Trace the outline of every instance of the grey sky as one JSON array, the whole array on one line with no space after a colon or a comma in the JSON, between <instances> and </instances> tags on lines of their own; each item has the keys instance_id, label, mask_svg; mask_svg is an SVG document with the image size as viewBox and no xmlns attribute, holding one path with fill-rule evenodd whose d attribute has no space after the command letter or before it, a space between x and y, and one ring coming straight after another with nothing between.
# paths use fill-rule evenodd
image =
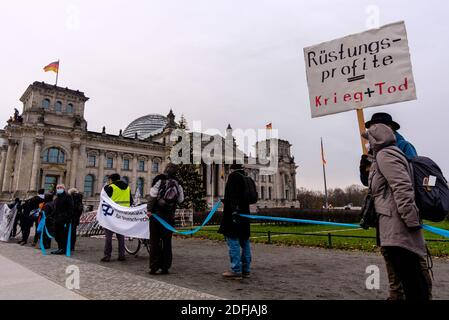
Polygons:
<instances>
[{"instance_id":1,"label":"grey sky","mask_svg":"<svg viewBox=\"0 0 449 320\"><path fill-rule=\"evenodd\" d=\"M12 113L12 107L22 107L18 99L29 84L36 80L54 84L54 73L44 73L42 67L60 58L61 62L59 85L83 91L92 99L87 103L86 114L89 130L100 131L104 124L108 132L116 133L137 117L150 113L167 114L171 107L178 117L183 113L189 122L202 119L203 128L217 128L224 131L229 122L235 128L262 128L271 121L281 137L291 141L298 166L298 186L322 190L322 171L320 159L320 136L324 138L326 152L329 188L358 183L358 166L361 150L355 111L311 120L302 49L307 46L366 30L367 6L376 5L380 8L380 25L401 20L406 22L418 96L417 101L364 110L367 119L376 111L388 111L402 124L404 136L414 143L420 154L430 156L438 162L449 177L449 165L446 128L449 117L449 106L447 102L449 65L448 61L449 5L448 1L385 1L213 0L109 1L16 1L0 2L1 72L0 118L6 121Z\"/></svg>"}]
</instances>

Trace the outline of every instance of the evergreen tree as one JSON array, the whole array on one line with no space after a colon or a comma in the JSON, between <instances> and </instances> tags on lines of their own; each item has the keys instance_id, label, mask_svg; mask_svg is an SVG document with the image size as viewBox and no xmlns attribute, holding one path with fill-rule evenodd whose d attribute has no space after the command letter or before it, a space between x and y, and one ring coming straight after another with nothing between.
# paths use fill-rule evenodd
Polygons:
<instances>
[{"instance_id":1,"label":"evergreen tree","mask_svg":"<svg viewBox=\"0 0 449 320\"><path fill-rule=\"evenodd\" d=\"M196 169L196 165L190 164L180 164L178 167L177 177L183 188L184 192L185 198L184 202L180 206L180 208L187 209L192 209L195 211L203 211L207 209L207 203L205 199L206 195L206 192L204 188L202 178Z\"/></svg>"}]
</instances>

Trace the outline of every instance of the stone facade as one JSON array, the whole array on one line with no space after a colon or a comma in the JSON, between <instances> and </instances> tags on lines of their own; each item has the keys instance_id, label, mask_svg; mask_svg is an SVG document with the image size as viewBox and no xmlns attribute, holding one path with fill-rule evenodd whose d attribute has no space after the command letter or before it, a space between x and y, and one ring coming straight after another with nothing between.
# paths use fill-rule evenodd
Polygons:
<instances>
[{"instance_id":1,"label":"stone facade","mask_svg":"<svg viewBox=\"0 0 449 320\"><path fill-rule=\"evenodd\" d=\"M21 116L10 119L4 130L0 130L1 147L0 160L0 186L1 196L0 201L4 202L9 201L15 197L25 198L30 196L40 188L48 189L55 184L64 184L69 188L75 187L85 194L85 198L88 204L95 205L108 175L117 172L128 181L133 192L139 189L144 197L148 194L154 177L162 172L169 158L172 145L168 138L171 132L176 126L174 113L169 112L165 128L162 132L145 139L125 137L121 134L117 135L107 134L104 127L102 133L89 131L84 116L85 103L90 99L82 92L46 84L42 82L33 82L19 100L24 104ZM256 164L247 166L249 172L255 179L262 196L260 205L269 207L284 206L296 206L296 166L290 154L290 145L287 141L279 140L279 171L271 176L261 176L259 172L260 166ZM226 177L229 173L228 165L217 164L211 171L210 166L204 165L199 169L203 176L208 198L212 201L223 197Z\"/></svg>"}]
</instances>

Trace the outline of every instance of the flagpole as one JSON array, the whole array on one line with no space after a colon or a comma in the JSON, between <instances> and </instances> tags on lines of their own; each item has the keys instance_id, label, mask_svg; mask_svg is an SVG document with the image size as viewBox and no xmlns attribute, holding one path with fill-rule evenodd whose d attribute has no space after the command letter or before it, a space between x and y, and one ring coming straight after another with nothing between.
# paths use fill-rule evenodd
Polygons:
<instances>
[{"instance_id":1,"label":"flagpole","mask_svg":"<svg viewBox=\"0 0 449 320\"><path fill-rule=\"evenodd\" d=\"M56 74L56 81L55 85L56 87L58 83L59 69L59 58L58 61L58 68Z\"/></svg>"},{"instance_id":2,"label":"flagpole","mask_svg":"<svg viewBox=\"0 0 449 320\"><path fill-rule=\"evenodd\" d=\"M324 154L323 139L321 137L321 153L322 157L323 175L324 179L325 197L325 209L329 209L328 198L327 184L326 173L325 165Z\"/></svg>"}]
</instances>

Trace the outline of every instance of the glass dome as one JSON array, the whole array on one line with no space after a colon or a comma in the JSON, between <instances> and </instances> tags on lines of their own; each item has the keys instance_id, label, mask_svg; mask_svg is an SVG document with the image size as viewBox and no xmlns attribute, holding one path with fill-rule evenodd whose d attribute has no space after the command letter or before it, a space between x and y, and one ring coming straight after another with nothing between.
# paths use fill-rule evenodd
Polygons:
<instances>
[{"instance_id":1,"label":"glass dome","mask_svg":"<svg viewBox=\"0 0 449 320\"><path fill-rule=\"evenodd\" d=\"M165 127L167 123L167 117L157 114L151 114L139 118L130 123L126 128L123 133L123 137L133 138L135 137L135 133L137 133L139 139L146 139L149 137L162 132Z\"/></svg>"}]
</instances>

